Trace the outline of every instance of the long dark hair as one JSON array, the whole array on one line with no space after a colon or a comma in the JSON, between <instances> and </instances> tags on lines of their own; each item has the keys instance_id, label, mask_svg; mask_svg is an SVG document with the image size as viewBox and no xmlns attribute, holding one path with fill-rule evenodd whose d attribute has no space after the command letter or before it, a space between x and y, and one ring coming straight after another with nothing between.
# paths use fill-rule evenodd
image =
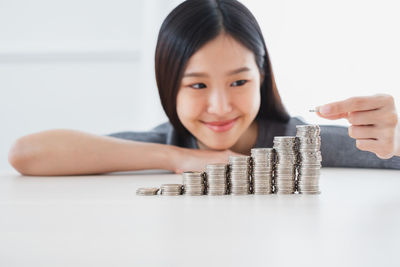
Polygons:
<instances>
[{"instance_id":1,"label":"long dark hair","mask_svg":"<svg viewBox=\"0 0 400 267\"><path fill-rule=\"evenodd\" d=\"M172 125L181 133L188 133L187 129L183 126L178 117L176 107L176 100L183 73L190 57L199 49L209 41L217 37L222 31L229 35L242 44L254 53L257 66L264 77L261 87L261 104L256 119L271 119L286 122L290 117L283 105L275 83L270 60L261 30L256 20L250 11L238 1L234 0L187 0L171 11L164 21L159 32L155 56L155 71L157 84L162 105Z\"/></svg>"}]
</instances>

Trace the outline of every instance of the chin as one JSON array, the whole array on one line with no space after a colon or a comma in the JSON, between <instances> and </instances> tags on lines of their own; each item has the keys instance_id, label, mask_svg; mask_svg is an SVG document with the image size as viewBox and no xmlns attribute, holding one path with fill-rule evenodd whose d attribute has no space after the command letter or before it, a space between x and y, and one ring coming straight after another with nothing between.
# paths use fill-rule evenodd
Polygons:
<instances>
[{"instance_id":1,"label":"chin","mask_svg":"<svg viewBox=\"0 0 400 267\"><path fill-rule=\"evenodd\" d=\"M235 140L232 138L224 138L221 140L217 140L220 138L213 138L209 137L211 138L205 138L205 140L200 140L201 142L209 148L215 150L225 150L229 149L235 144L237 140ZM211 140L215 140L216 141L211 141Z\"/></svg>"},{"instance_id":2,"label":"chin","mask_svg":"<svg viewBox=\"0 0 400 267\"><path fill-rule=\"evenodd\" d=\"M232 147L231 145L221 144L206 144L206 146L214 150L226 150L231 148Z\"/></svg>"}]
</instances>

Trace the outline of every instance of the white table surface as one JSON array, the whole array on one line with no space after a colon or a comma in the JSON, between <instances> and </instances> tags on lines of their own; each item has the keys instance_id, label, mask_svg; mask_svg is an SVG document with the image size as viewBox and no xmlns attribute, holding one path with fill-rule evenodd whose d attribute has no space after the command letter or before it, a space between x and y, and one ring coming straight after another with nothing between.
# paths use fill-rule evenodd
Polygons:
<instances>
[{"instance_id":1,"label":"white table surface","mask_svg":"<svg viewBox=\"0 0 400 267\"><path fill-rule=\"evenodd\" d=\"M0 174L0 267L23 266L241 266L400 266L400 171L392 170L348 169L335 169L323 168L321 176L322 195L210 196L180 196L176 197L158 196L136 196L135 191L139 187L181 182L181 175L154 173L120 173L97 176L46 177L28 177L7 173Z\"/></svg>"}]
</instances>

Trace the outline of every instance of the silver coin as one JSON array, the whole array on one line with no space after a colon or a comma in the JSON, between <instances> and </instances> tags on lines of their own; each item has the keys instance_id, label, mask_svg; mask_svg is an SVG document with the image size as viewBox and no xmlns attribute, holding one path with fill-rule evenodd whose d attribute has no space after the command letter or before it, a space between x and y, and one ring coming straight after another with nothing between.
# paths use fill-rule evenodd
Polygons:
<instances>
[{"instance_id":1,"label":"silver coin","mask_svg":"<svg viewBox=\"0 0 400 267\"><path fill-rule=\"evenodd\" d=\"M181 195L181 193L173 192L161 191L161 195L168 196L176 196Z\"/></svg>"},{"instance_id":2,"label":"silver coin","mask_svg":"<svg viewBox=\"0 0 400 267\"><path fill-rule=\"evenodd\" d=\"M219 174L213 173L215 174L207 174L206 179L224 179L226 178L226 174L221 173Z\"/></svg>"},{"instance_id":3,"label":"silver coin","mask_svg":"<svg viewBox=\"0 0 400 267\"><path fill-rule=\"evenodd\" d=\"M182 184L162 184L160 188L161 190L168 191L178 191L182 189Z\"/></svg>"},{"instance_id":4,"label":"silver coin","mask_svg":"<svg viewBox=\"0 0 400 267\"><path fill-rule=\"evenodd\" d=\"M201 190L205 188L205 186L203 185L184 185L184 186L183 188L187 190Z\"/></svg>"},{"instance_id":5,"label":"silver coin","mask_svg":"<svg viewBox=\"0 0 400 267\"><path fill-rule=\"evenodd\" d=\"M304 195L317 195L321 194L321 191L317 191L315 192L299 192L299 194Z\"/></svg>"},{"instance_id":6,"label":"silver coin","mask_svg":"<svg viewBox=\"0 0 400 267\"><path fill-rule=\"evenodd\" d=\"M230 172L241 171L247 171L249 170L249 166L247 165L232 165L230 168Z\"/></svg>"},{"instance_id":7,"label":"silver coin","mask_svg":"<svg viewBox=\"0 0 400 267\"><path fill-rule=\"evenodd\" d=\"M274 141L285 142L295 142L296 138L296 136L275 136L274 139Z\"/></svg>"},{"instance_id":8,"label":"silver coin","mask_svg":"<svg viewBox=\"0 0 400 267\"><path fill-rule=\"evenodd\" d=\"M272 167L261 167L257 166L259 167L254 167L253 169L253 173L270 173L274 170L273 169Z\"/></svg>"},{"instance_id":9,"label":"silver coin","mask_svg":"<svg viewBox=\"0 0 400 267\"><path fill-rule=\"evenodd\" d=\"M147 187L145 188L139 188L136 190L136 194L139 195L156 195L159 190L159 188L153 187Z\"/></svg>"},{"instance_id":10,"label":"silver coin","mask_svg":"<svg viewBox=\"0 0 400 267\"><path fill-rule=\"evenodd\" d=\"M207 166L206 182L207 186L206 193L208 195L225 195L228 190L228 181L227 172L229 168L229 165L225 164L212 164Z\"/></svg>"},{"instance_id":11,"label":"silver coin","mask_svg":"<svg viewBox=\"0 0 400 267\"><path fill-rule=\"evenodd\" d=\"M223 163L211 163L213 164L208 164L207 163L206 168L213 169L225 169L227 168L227 164Z\"/></svg>"},{"instance_id":12,"label":"silver coin","mask_svg":"<svg viewBox=\"0 0 400 267\"><path fill-rule=\"evenodd\" d=\"M204 175L204 172L183 172L182 175L182 177L190 178L201 177Z\"/></svg>"},{"instance_id":13,"label":"silver coin","mask_svg":"<svg viewBox=\"0 0 400 267\"><path fill-rule=\"evenodd\" d=\"M195 195L200 195L204 194L205 188L205 179L204 181L205 174L204 172L192 171L189 171L182 173L183 179L183 188L182 193L186 195L197 196Z\"/></svg>"},{"instance_id":14,"label":"silver coin","mask_svg":"<svg viewBox=\"0 0 400 267\"><path fill-rule=\"evenodd\" d=\"M258 192L254 192L255 195L266 195L273 194L273 192L271 191L260 191Z\"/></svg>"},{"instance_id":15,"label":"silver coin","mask_svg":"<svg viewBox=\"0 0 400 267\"><path fill-rule=\"evenodd\" d=\"M295 127L297 131L296 135L298 138L298 152L299 156L297 186L298 192L303 194L319 192L319 180L322 157L320 150L321 142L320 131L320 127L317 125L299 125Z\"/></svg>"},{"instance_id":16,"label":"silver coin","mask_svg":"<svg viewBox=\"0 0 400 267\"><path fill-rule=\"evenodd\" d=\"M288 191L276 190L276 192L274 193L279 194L285 195L288 194L293 194L296 192L293 190Z\"/></svg>"},{"instance_id":17,"label":"silver coin","mask_svg":"<svg viewBox=\"0 0 400 267\"><path fill-rule=\"evenodd\" d=\"M249 162L250 160L250 156L229 156L229 161L230 163L243 162Z\"/></svg>"},{"instance_id":18,"label":"silver coin","mask_svg":"<svg viewBox=\"0 0 400 267\"><path fill-rule=\"evenodd\" d=\"M252 148L251 150L251 154L261 153L264 154L269 154L274 153L274 149L272 148Z\"/></svg>"}]
</instances>

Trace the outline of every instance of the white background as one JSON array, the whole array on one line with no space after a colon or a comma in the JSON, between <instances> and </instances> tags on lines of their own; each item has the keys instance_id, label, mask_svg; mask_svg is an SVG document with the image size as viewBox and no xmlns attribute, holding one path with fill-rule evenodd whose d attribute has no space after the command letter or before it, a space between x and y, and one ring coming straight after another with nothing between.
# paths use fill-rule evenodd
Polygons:
<instances>
[{"instance_id":1,"label":"white background","mask_svg":"<svg viewBox=\"0 0 400 267\"><path fill-rule=\"evenodd\" d=\"M181 1L149 0L115 0L111 1L77 0L61 1L39 0L35 1L21 0L17 1L0 0L0 169L12 170L7 161L8 151L13 141L19 137L31 133L54 128L68 128L99 134L130 130L147 130L166 120L158 96L154 74L154 51L158 31L165 16ZM312 0L277 0L269 1L243 0L244 4L253 12L262 28L272 62L278 88L285 104L292 116L301 116L311 123L332 124L347 124L344 120L333 122L320 119L307 111L312 107L352 96L388 93L395 96L398 107L400 102L400 83L399 79L400 45L399 28L400 22L398 0L367 1L355 0L322 1Z\"/></svg>"}]
</instances>

